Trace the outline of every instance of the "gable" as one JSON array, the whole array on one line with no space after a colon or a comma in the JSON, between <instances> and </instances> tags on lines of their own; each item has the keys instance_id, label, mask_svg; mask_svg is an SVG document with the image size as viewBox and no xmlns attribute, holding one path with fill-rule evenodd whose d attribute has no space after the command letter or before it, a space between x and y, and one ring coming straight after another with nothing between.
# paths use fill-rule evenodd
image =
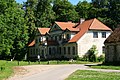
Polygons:
<instances>
[{"instance_id":1,"label":"gable","mask_svg":"<svg viewBox=\"0 0 120 80\"><path fill-rule=\"evenodd\" d=\"M37 32L38 30L41 35L46 35L44 34L49 33L50 29L51 28L39 28L38 27Z\"/></svg>"},{"instance_id":2,"label":"gable","mask_svg":"<svg viewBox=\"0 0 120 80\"><path fill-rule=\"evenodd\" d=\"M63 30L55 23L52 27L51 26L50 32L59 31Z\"/></svg>"}]
</instances>

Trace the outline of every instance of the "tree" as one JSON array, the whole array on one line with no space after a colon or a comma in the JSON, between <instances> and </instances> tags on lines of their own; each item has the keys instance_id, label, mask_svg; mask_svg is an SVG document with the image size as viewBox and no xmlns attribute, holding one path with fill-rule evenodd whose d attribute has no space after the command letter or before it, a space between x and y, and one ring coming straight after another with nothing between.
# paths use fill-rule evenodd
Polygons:
<instances>
[{"instance_id":1,"label":"tree","mask_svg":"<svg viewBox=\"0 0 120 80\"><path fill-rule=\"evenodd\" d=\"M79 16L78 18L78 14L75 10L75 7L67 0L55 0L53 3L53 11L55 12L56 16L56 21L69 21L78 22Z\"/></svg>"},{"instance_id":2,"label":"tree","mask_svg":"<svg viewBox=\"0 0 120 80\"><path fill-rule=\"evenodd\" d=\"M37 2L37 0L26 0L28 1L23 4L23 9L25 12L25 16L24 16L27 27L28 25L28 30L29 38L28 43L30 43L34 38L36 28L35 24L36 20L35 13Z\"/></svg>"},{"instance_id":3,"label":"tree","mask_svg":"<svg viewBox=\"0 0 120 80\"><path fill-rule=\"evenodd\" d=\"M91 4L86 1L80 2L79 0L78 4L77 4L75 9L78 13L80 18L83 18L88 19L89 17L89 11L91 10L92 6Z\"/></svg>"},{"instance_id":4,"label":"tree","mask_svg":"<svg viewBox=\"0 0 120 80\"><path fill-rule=\"evenodd\" d=\"M95 10L96 8L96 12L99 13L94 17L96 17L108 26L113 29L115 29L120 23L120 13L119 15L120 11L120 0L92 0L92 3Z\"/></svg>"},{"instance_id":5,"label":"tree","mask_svg":"<svg viewBox=\"0 0 120 80\"><path fill-rule=\"evenodd\" d=\"M120 24L120 0L109 0L109 12L110 14L109 15L113 21L117 22L115 23L113 28L114 28L118 25Z\"/></svg>"},{"instance_id":6,"label":"tree","mask_svg":"<svg viewBox=\"0 0 120 80\"><path fill-rule=\"evenodd\" d=\"M36 27L49 27L50 26L53 21L54 23L55 18L55 14L53 10L52 9L52 4L51 6L52 2L51 0L38 0L38 4L36 6L35 14L36 20L35 25L36 23Z\"/></svg>"},{"instance_id":7,"label":"tree","mask_svg":"<svg viewBox=\"0 0 120 80\"><path fill-rule=\"evenodd\" d=\"M0 1L4 4L6 4L2 6L6 8L2 10L4 11L1 11L0 18L1 18L0 25L0 46L1 44L0 48L0 52L3 57L6 56L11 55L13 57L16 53L18 56L18 53L23 52L23 48L24 48L26 44L28 39L27 26L25 24L24 16L24 12L14 0L2 0ZM1 3L0 5L1 7Z\"/></svg>"}]
</instances>

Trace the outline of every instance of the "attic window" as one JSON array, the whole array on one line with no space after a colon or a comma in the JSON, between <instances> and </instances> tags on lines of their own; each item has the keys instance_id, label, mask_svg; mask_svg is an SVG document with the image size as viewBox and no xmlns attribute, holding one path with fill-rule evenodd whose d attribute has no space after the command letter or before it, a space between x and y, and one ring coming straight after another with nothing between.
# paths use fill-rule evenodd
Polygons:
<instances>
[{"instance_id":1,"label":"attic window","mask_svg":"<svg viewBox=\"0 0 120 80\"><path fill-rule=\"evenodd\" d=\"M98 38L98 32L93 32L93 38Z\"/></svg>"}]
</instances>

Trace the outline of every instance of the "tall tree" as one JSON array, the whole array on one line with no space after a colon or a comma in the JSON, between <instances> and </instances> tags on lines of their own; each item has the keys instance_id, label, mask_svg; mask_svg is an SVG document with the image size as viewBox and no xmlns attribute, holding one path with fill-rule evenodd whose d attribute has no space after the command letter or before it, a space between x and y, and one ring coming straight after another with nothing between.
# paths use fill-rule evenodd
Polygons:
<instances>
[{"instance_id":1,"label":"tall tree","mask_svg":"<svg viewBox=\"0 0 120 80\"><path fill-rule=\"evenodd\" d=\"M24 16L24 12L19 6L18 8L18 4L13 0L1 0L2 6L6 8L2 10L4 11L1 11L0 18L1 18L0 25L0 46L1 44L0 48L0 52L2 56L9 55L10 55L14 56L15 54L18 55L18 53L22 52L22 51L26 44L28 39L27 26L25 25ZM0 5L1 7L1 3Z\"/></svg>"},{"instance_id":2,"label":"tall tree","mask_svg":"<svg viewBox=\"0 0 120 80\"><path fill-rule=\"evenodd\" d=\"M119 19L120 15L119 16L120 12L120 0L92 0L92 3L94 7L95 8L97 13L98 13L96 17L100 19L100 20L111 28L114 29L116 28L119 23L120 25L119 21L120 23L120 17Z\"/></svg>"},{"instance_id":3,"label":"tall tree","mask_svg":"<svg viewBox=\"0 0 120 80\"><path fill-rule=\"evenodd\" d=\"M38 0L27 0L27 2L25 2L23 6L23 10L25 10L25 16L24 17L26 21L25 21L28 27L29 27L28 30L29 38L29 42L28 43L32 41L34 38L34 36L36 28L35 23L36 19L35 14L36 6L38 2Z\"/></svg>"},{"instance_id":4,"label":"tall tree","mask_svg":"<svg viewBox=\"0 0 120 80\"><path fill-rule=\"evenodd\" d=\"M51 24L55 19L55 14L53 10L52 9L52 0L38 0L38 3L36 7L35 16L37 20L36 21L36 27L49 27Z\"/></svg>"},{"instance_id":5,"label":"tall tree","mask_svg":"<svg viewBox=\"0 0 120 80\"><path fill-rule=\"evenodd\" d=\"M89 11L91 10L92 6L91 4L86 1L81 2L80 0L76 6L76 8L75 8L78 13L80 18L85 18L86 20L89 16Z\"/></svg>"},{"instance_id":6,"label":"tall tree","mask_svg":"<svg viewBox=\"0 0 120 80\"><path fill-rule=\"evenodd\" d=\"M53 5L53 10L56 14L56 21L71 21L75 22L78 21L79 17L78 18L78 14L75 10L75 7L67 0L54 0Z\"/></svg>"}]
</instances>

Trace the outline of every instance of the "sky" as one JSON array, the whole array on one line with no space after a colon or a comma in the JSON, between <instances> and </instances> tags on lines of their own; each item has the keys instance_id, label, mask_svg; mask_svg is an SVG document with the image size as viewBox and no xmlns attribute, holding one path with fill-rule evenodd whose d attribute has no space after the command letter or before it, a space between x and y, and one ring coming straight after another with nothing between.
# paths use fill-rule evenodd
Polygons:
<instances>
[{"instance_id":1,"label":"sky","mask_svg":"<svg viewBox=\"0 0 120 80\"><path fill-rule=\"evenodd\" d=\"M83 0L68 0L74 5L75 5L80 1L85 1ZM16 0L16 2L21 3L28 1L26 0ZM92 0L87 0L89 2Z\"/></svg>"}]
</instances>

